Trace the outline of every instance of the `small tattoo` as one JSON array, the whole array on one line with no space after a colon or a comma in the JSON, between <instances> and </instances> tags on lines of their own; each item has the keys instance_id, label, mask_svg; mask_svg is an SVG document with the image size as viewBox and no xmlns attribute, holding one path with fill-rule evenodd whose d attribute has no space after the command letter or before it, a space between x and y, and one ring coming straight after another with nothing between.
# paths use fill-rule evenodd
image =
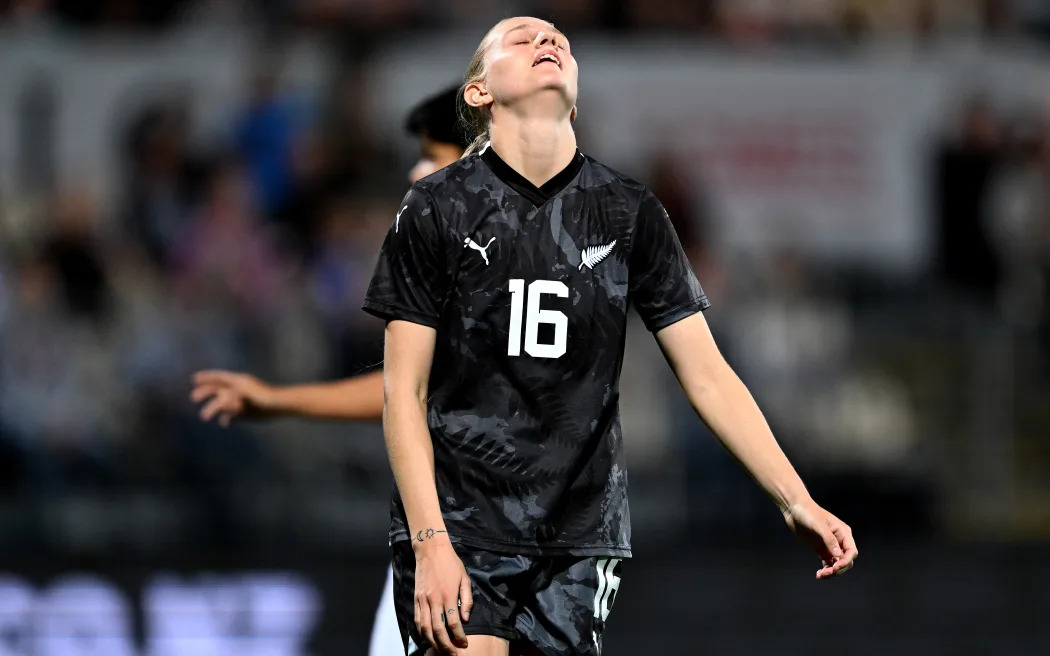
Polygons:
<instances>
[{"instance_id":1,"label":"small tattoo","mask_svg":"<svg viewBox=\"0 0 1050 656\"><path fill-rule=\"evenodd\" d=\"M445 612L450 616L453 615L456 611L456 609L449 609Z\"/></svg>"},{"instance_id":2,"label":"small tattoo","mask_svg":"<svg viewBox=\"0 0 1050 656\"><path fill-rule=\"evenodd\" d=\"M426 539L432 539L436 534L441 533L448 533L444 530L435 530L431 528L426 528L428 529L418 531L413 541L422 542Z\"/></svg>"}]
</instances>

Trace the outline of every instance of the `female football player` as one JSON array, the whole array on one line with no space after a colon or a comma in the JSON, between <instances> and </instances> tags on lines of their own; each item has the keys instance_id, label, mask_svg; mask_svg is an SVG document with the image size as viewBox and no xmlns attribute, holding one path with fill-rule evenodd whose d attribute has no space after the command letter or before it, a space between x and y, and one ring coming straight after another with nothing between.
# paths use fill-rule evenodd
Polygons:
<instances>
[{"instance_id":1,"label":"female football player","mask_svg":"<svg viewBox=\"0 0 1050 656\"><path fill-rule=\"evenodd\" d=\"M814 548L823 563L816 578L824 579L847 571L858 553L849 527L814 501L778 445L750 394L719 353L702 313L709 305L662 206L645 187L579 152L574 133L578 70L568 39L550 23L531 17L502 20L484 37L467 72L462 94L479 137L465 158L414 184L385 240L364 308L385 320L385 435L396 484L391 526L396 608L408 654L430 648L443 655L504 656L510 654L599 655L607 617L619 586L620 560L631 556L627 482L618 412L618 387L629 304L633 304L658 341L694 409L779 506L789 527Z\"/></svg>"}]
</instances>

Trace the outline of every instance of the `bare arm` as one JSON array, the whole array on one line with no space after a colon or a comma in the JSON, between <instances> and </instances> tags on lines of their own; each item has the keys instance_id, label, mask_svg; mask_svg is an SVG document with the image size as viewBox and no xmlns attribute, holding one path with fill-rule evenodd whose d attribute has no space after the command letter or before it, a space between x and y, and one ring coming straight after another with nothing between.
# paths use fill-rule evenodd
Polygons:
<instances>
[{"instance_id":1,"label":"bare arm","mask_svg":"<svg viewBox=\"0 0 1050 656\"><path fill-rule=\"evenodd\" d=\"M436 336L435 329L403 321L390 321L386 330L384 391L386 402L384 417L384 432L391 465L403 502L412 535L430 530L444 532L445 528L439 505L436 489L433 446L426 419L428 384Z\"/></svg>"},{"instance_id":2,"label":"bare arm","mask_svg":"<svg viewBox=\"0 0 1050 656\"><path fill-rule=\"evenodd\" d=\"M276 412L322 419L374 421L382 420L383 411L383 373L379 371L333 382L277 387L273 388L274 393L273 406Z\"/></svg>"},{"instance_id":3,"label":"bare arm","mask_svg":"<svg viewBox=\"0 0 1050 656\"><path fill-rule=\"evenodd\" d=\"M247 374L218 370L207 370L195 373L191 399L195 402L209 401L201 409L201 419L208 421L217 416L224 426L237 416L290 416L353 421L379 421L383 416L383 373L376 372L332 382L284 386L273 386Z\"/></svg>"},{"instance_id":4,"label":"bare arm","mask_svg":"<svg viewBox=\"0 0 1050 656\"><path fill-rule=\"evenodd\" d=\"M441 654L459 654L457 648L465 648L469 645L461 623L468 619L472 604L470 583L462 562L453 549L441 513L436 486L433 444L427 422L428 385L437 332L432 328L396 319L386 324L384 390L385 395L384 432L391 465L405 511L416 560L415 622L420 631Z\"/></svg>"},{"instance_id":5,"label":"bare arm","mask_svg":"<svg viewBox=\"0 0 1050 656\"><path fill-rule=\"evenodd\" d=\"M781 510L789 526L816 550L824 563L817 576L823 578L844 572L851 566L857 552L850 528L813 501L800 478L776 441L760 410L746 387L725 361L718 349L702 314L696 313L659 331L656 336L691 405L727 448L772 498Z\"/></svg>"}]
</instances>

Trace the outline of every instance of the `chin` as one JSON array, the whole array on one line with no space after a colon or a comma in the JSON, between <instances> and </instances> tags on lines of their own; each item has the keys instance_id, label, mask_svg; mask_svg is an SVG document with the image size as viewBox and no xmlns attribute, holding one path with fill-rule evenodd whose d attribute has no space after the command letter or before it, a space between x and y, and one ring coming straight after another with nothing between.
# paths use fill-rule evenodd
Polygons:
<instances>
[{"instance_id":1,"label":"chin","mask_svg":"<svg viewBox=\"0 0 1050 656\"><path fill-rule=\"evenodd\" d=\"M575 94L571 94L569 81L561 73L550 72L536 79L534 90L538 92L547 91L555 91L567 96Z\"/></svg>"},{"instance_id":2,"label":"chin","mask_svg":"<svg viewBox=\"0 0 1050 656\"><path fill-rule=\"evenodd\" d=\"M531 80L526 84L514 90L507 89L508 93L502 94L504 102L515 103L531 99L536 100L543 99L565 103L571 108L575 101L575 89L571 88L567 80L562 76L549 73L547 77Z\"/></svg>"}]
</instances>

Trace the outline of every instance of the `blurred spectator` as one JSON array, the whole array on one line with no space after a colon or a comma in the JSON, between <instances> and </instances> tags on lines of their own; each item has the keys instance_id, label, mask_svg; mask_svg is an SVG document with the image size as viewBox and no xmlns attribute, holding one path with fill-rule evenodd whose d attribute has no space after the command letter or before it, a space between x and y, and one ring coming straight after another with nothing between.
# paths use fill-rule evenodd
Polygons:
<instances>
[{"instance_id":1,"label":"blurred spectator","mask_svg":"<svg viewBox=\"0 0 1050 656\"><path fill-rule=\"evenodd\" d=\"M688 174L692 180L697 177L694 171L687 171L683 163L675 157L672 152L666 151L656 155L649 178L650 182L649 187L664 207L691 262L695 265L702 257L708 246L709 218L706 214L706 208L696 202L697 193L683 178Z\"/></svg>"},{"instance_id":2,"label":"blurred spectator","mask_svg":"<svg viewBox=\"0 0 1050 656\"><path fill-rule=\"evenodd\" d=\"M372 273L370 267L373 253L364 251L372 244L362 242L359 236L364 203L353 201L345 196L332 200L324 216L318 235L319 247L311 269L311 281L315 299L329 329L341 333L359 314L354 304L362 299Z\"/></svg>"},{"instance_id":3,"label":"blurred spectator","mask_svg":"<svg viewBox=\"0 0 1050 656\"><path fill-rule=\"evenodd\" d=\"M294 188L293 145L308 123L306 113L301 99L292 94L281 90L279 77L280 63L275 56L261 55L254 64L257 68L253 74L250 103L237 122L237 146L245 165L261 209L268 216L275 215L288 201Z\"/></svg>"},{"instance_id":4,"label":"blurred spectator","mask_svg":"<svg viewBox=\"0 0 1050 656\"><path fill-rule=\"evenodd\" d=\"M938 230L940 276L952 287L985 302L992 301L1000 280L1001 265L992 245L987 214L991 184L1002 161L1003 138L1000 123L992 109L985 101L979 99L970 102L965 109L958 133L940 147L936 157L935 191L934 195Z\"/></svg>"},{"instance_id":5,"label":"blurred spectator","mask_svg":"<svg viewBox=\"0 0 1050 656\"><path fill-rule=\"evenodd\" d=\"M54 232L44 246L45 259L59 275L66 307L73 316L88 317L98 320L109 310L110 294L109 283L103 265L100 246L94 233L95 229L92 202L88 194L81 192L60 195L54 204L52 222Z\"/></svg>"},{"instance_id":6,"label":"blurred spectator","mask_svg":"<svg viewBox=\"0 0 1050 656\"><path fill-rule=\"evenodd\" d=\"M0 413L4 430L22 461L24 479L30 490L41 493L58 491L69 482L101 482L110 478L110 449L118 433L110 429L117 425L122 395L112 374L111 360L113 351L106 349L91 327L63 316L62 307L61 275L47 259L30 256L20 261L15 271L15 289L11 311L0 333Z\"/></svg>"},{"instance_id":7,"label":"blurred spectator","mask_svg":"<svg viewBox=\"0 0 1050 656\"><path fill-rule=\"evenodd\" d=\"M996 248L1003 262L1003 302L1007 317L1024 333L1037 335L1041 343L1040 355L1034 364L1040 367L1045 381L1050 384L1050 301L1050 187L1050 115L1014 121L1015 129L1004 164L994 182L989 208Z\"/></svg>"},{"instance_id":8,"label":"blurred spectator","mask_svg":"<svg viewBox=\"0 0 1050 656\"><path fill-rule=\"evenodd\" d=\"M126 200L126 217L130 230L140 241L148 254L159 265L169 264L170 251L176 236L181 230L190 207L198 195L202 176L202 167L189 151L188 141L189 119L185 106L170 102L159 102L147 107L131 124L125 142L126 174L129 182Z\"/></svg>"},{"instance_id":9,"label":"blurred spectator","mask_svg":"<svg viewBox=\"0 0 1050 656\"><path fill-rule=\"evenodd\" d=\"M987 207L994 244L1003 264L1003 274L1007 295L1013 300L1012 317L1022 324L1030 325L1041 311L1040 286L1037 272L1050 252L1047 248L1047 233L1050 216L1050 197L1048 191L1050 168L1047 161L1047 148L1043 131L1038 124L1034 125L1021 119L1014 122L1015 128L1004 150L1002 166L997 171Z\"/></svg>"},{"instance_id":10,"label":"blurred spectator","mask_svg":"<svg viewBox=\"0 0 1050 656\"><path fill-rule=\"evenodd\" d=\"M323 222L324 207L343 191L344 185L336 170L335 155L329 142L329 136L319 128L314 128L300 134L292 145L291 160L292 181L289 195L278 211L275 217L290 238L294 239L294 250L310 254L317 246L315 242L316 232L324 228L318 224Z\"/></svg>"},{"instance_id":11,"label":"blurred spectator","mask_svg":"<svg viewBox=\"0 0 1050 656\"><path fill-rule=\"evenodd\" d=\"M211 179L208 191L201 206L195 210L188 223L175 240L174 256L183 293L226 299L235 304L235 308L261 319L268 316L276 305L282 280L287 276L287 263L281 254L274 231L266 228L253 203L250 185L241 166L235 161L229 160L219 165Z\"/></svg>"},{"instance_id":12,"label":"blurred spectator","mask_svg":"<svg viewBox=\"0 0 1050 656\"><path fill-rule=\"evenodd\" d=\"M381 324L357 311L364 298L382 238L389 225L389 217L397 210L388 203L362 199L354 203L345 197L335 200L328 209L321 229L318 252L311 269L311 284L315 301L325 322L325 327L331 341L336 347L333 376L338 377L358 374L364 368L382 361Z\"/></svg>"}]
</instances>

